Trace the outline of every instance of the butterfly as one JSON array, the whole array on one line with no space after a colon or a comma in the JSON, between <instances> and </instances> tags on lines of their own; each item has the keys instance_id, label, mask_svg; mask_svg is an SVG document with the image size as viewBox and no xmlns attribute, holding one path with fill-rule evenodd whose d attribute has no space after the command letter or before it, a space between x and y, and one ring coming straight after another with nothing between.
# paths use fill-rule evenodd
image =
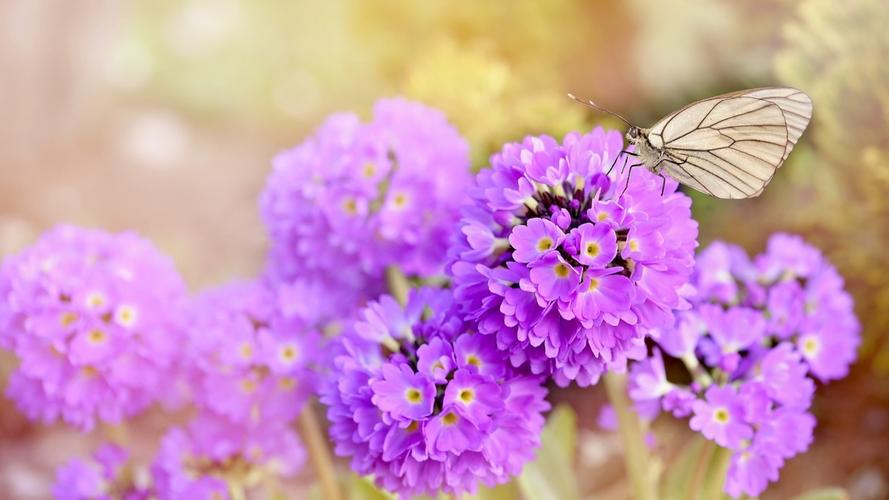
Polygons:
<instances>
[{"instance_id":1,"label":"butterfly","mask_svg":"<svg viewBox=\"0 0 889 500\"><path fill-rule=\"evenodd\" d=\"M607 110L590 101L583 103L618 117L629 126L626 137L629 144L635 146L634 151L624 150L613 160L612 169L621 155L632 156L639 160L629 168L641 166L662 177L664 173L677 181L703 193L725 199L742 199L759 196L797 143L811 119L813 108L811 98L802 91L787 87L767 87L734 92L694 102L668 115L647 129L634 126L621 116ZM570 93L572 99L581 102Z\"/></svg>"}]
</instances>

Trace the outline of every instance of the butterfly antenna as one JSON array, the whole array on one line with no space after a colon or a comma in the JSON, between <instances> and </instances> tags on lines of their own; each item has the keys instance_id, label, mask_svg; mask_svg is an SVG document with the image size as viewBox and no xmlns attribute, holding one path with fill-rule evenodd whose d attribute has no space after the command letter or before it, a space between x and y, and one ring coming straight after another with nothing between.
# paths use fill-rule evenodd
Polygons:
<instances>
[{"instance_id":1,"label":"butterfly antenna","mask_svg":"<svg viewBox=\"0 0 889 500\"><path fill-rule=\"evenodd\" d=\"M629 121L622 116L618 114L600 106L591 100L582 101L573 94L569 93L568 97L577 102L592 108L606 113L616 117L631 127L633 126Z\"/></svg>"}]
</instances>

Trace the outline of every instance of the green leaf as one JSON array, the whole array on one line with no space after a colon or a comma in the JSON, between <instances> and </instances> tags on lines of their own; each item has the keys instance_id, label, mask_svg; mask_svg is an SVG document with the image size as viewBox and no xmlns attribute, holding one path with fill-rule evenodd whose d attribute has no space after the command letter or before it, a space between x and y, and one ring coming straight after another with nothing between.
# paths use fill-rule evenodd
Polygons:
<instances>
[{"instance_id":1,"label":"green leaf","mask_svg":"<svg viewBox=\"0 0 889 500\"><path fill-rule=\"evenodd\" d=\"M659 498L666 500L720 500L728 497L723 491L723 485L730 458L730 451L719 447L714 443L696 434L682 450L663 475L663 481Z\"/></svg>"},{"instance_id":2,"label":"green leaf","mask_svg":"<svg viewBox=\"0 0 889 500\"><path fill-rule=\"evenodd\" d=\"M513 500L520 497L520 493L519 488L515 481L514 481L492 488L481 486L476 494L471 496L467 495L460 497L467 500Z\"/></svg>"},{"instance_id":3,"label":"green leaf","mask_svg":"<svg viewBox=\"0 0 889 500\"><path fill-rule=\"evenodd\" d=\"M703 492L700 498L710 500L731 499L724 491L725 480L730 462L732 451L727 449L717 446L715 451L710 460L705 474L701 491Z\"/></svg>"},{"instance_id":4,"label":"green leaf","mask_svg":"<svg viewBox=\"0 0 889 500\"><path fill-rule=\"evenodd\" d=\"M346 486L346 496L351 500L395 500L396 496L381 490L376 487L371 479L367 477L358 476L357 474L352 474L350 477Z\"/></svg>"},{"instance_id":5,"label":"green leaf","mask_svg":"<svg viewBox=\"0 0 889 500\"><path fill-rule=\"evenodd\" d=\"M791 500L849 500L850 498L847 492L842 488L834 487L830 487L811 491L797 496Z\"/></svg>"},{"instance_id":6,"label":"green leaf","mask_svg":"<svg viewBox=\"0 0 889 500\"><path fill-rule=\"evenodd\" d=\"M665 500L682 499L686 498L689 493L689 488L695 475L695 471L702 454L707 450L712 451L707 441L702 439L694 438L683 448L676 459L672 460L672 465L667 469L663 475L663 482L661 486L661 495Z\"/></svg>"},{"instance_id":7,"label":"green leaf","mask_svg":"<svg viewBox=\"0 0 889 500\"><path fill-rule=\"evenodd\" d=\"M525 466L523 473L518 478L519 489L525 498L536 500L578 500L580 497L574 475L574 461L577 439L576 414L569 406L561 405L551 412L546 426L543 431L541 439L542 447L538 450L536 459Z\"/></svg>"}]
</instances>

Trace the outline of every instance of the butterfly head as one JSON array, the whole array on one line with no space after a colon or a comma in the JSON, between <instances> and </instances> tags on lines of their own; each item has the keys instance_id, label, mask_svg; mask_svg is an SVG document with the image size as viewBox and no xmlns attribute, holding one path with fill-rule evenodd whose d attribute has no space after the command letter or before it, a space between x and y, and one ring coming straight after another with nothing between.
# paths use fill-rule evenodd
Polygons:
<instances>
[{"instance_id":1,"label":"butterfly head","mask_svg":"<svg viewBox=\"0 0 889 500\"><path fill-rule=\"evenodd\" d=\"M642 130L638 127L634 126L630 126L626 133L626 140L631 144L637 144L641 139L643 135Z\"/></svg>"}]
</instances>

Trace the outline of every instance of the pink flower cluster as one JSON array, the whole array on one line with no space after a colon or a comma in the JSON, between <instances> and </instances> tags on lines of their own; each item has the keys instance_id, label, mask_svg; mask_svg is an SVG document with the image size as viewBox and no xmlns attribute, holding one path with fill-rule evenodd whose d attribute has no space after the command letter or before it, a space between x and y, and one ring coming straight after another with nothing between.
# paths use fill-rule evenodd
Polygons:
<instances>
[{"instance_id":1,"label":"pink flower cluster","mask_svg":"<svg viewBox=\"0 0 889 500\"><path fill-rule=\"evenodd\" d=\"M168 382L167 374L176 364L179 345L183 338L183 306L186 299L185 286L169 259L161 255L149 242L132 233L114 234L62 225L49 232L31 247L4 260L0 274L0 344L20 358L20 366L11 376L7 392L21 410L33 419L51 422L59 418L84 430L90 430L97 421L118 422L141 411L163 395Z\"/></svg>"}]
</instances>

